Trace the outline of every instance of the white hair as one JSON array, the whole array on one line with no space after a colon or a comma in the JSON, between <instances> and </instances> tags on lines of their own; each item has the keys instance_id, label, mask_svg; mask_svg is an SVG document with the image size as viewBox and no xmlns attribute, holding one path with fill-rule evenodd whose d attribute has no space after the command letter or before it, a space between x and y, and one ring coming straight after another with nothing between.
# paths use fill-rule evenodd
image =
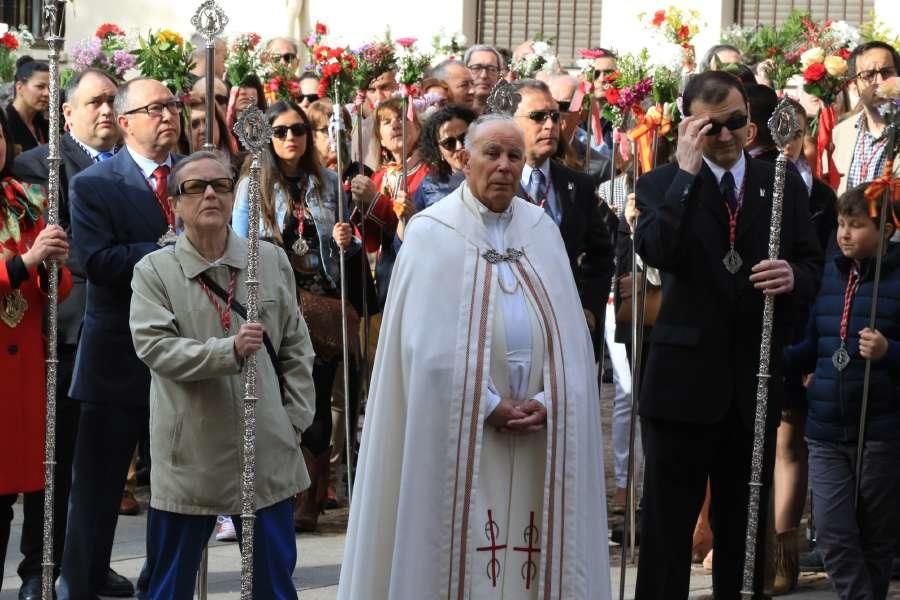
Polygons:
<instances>
[{"instance_id":1,"label":"white hair","mask_svg":"<svg viewBox=\"0 0 900 600\"><path fill-rule=\"evenodd\" d=\"M478 130L484 126L492 124L501 123L512 125L518 130L518 126L512 116L500 113L489 113L479 117L469 125L465 139L464 146L467 151L471 151L475 141L479 134Z\"/></svg>"}]
</instances>

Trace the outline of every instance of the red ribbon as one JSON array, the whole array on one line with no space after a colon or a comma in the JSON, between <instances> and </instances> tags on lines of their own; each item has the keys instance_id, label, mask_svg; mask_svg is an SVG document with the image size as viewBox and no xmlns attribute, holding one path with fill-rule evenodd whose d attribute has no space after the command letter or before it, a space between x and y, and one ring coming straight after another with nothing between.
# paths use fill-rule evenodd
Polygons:
<instances>
[{"instance_id":1,"label":"red ribbon","mask_svg":"<svg viewBox=\"0 0 900 600\"><path fill-rule=\"evenodd\" d=\"M879 200L881 200L885 191L889 191L889 199L892 209L890 212L892 220L896 228L900 228L900 220L895 209L895 205L900 202L900 179L893 178L893 157L889 157L886 162L885 166L885 170L882 176L870 182L865 191L865 196L868 202L869 213L872 218L879 218Z\"/></svg>"},{"instance_id":2,"label":"red ribbon","mask_svg":"<svg viewBox=\"0 0 900 600\"><path fill-rule=\"evenodd\" d=\"M404 98L407 105L406 116L407 120L411 122L415 122L415 113L414 104L411 97L416 94L416 88L413 86L401 83L399 87L400 89L401 97Z\"/></svg>"},{"instance_id":3,"label":"red ribbon","mask_svg":"<svg viewBox=\"0 0 900 600\"><path fill-rule=\"evenodd\" d=\"M834 161L832 144L833 130L836 124L836 117L833 105L828 105L820 110L817 140L816 159L814 167L814 175L818 178L822 178L822 163L823 155L826 159L828 164L828 171L826 181L832 188L836 190L840 183L841 176Z\"/></svg>"}]
</instances>

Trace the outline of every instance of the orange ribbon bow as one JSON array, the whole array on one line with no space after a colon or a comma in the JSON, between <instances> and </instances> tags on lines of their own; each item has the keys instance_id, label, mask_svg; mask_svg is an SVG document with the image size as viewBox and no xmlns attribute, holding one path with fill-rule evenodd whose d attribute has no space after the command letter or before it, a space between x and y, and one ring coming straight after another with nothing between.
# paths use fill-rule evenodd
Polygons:
<instances>
[{"instance_id":1,"label":"orange ribbon bow","mask_svg":"<svg viewBox=\"0 0 900 600\"><path fill-rule=\"evenodd\" d=\"M650 107L644 115L634 114L639 123L627 133L628 138L636 142L638 156L642 172L646 173L653 169L653 141L654 135L663 136L668 134L672 128L672 122L668 113L662 105L655 105Z\"/></svg>"},{"instance_id":2,"label":"orange ribbon bow","mask_svg":"<svg viewBox=\"0 0 900 600\"><path fill-rule=\"evenodd\" d=\"M890 212L891 217L895 227L900 228L900 221L894 208L897 203L900 203L900 179L893 177L893 158L889 158L886 163L884 175L870 182L865 191L865 196L868 202L869 213L872 218L879 218L879 209L878 202L882 199L885 192L888 191L892 209Z\"/></svg>"}]
</instances>

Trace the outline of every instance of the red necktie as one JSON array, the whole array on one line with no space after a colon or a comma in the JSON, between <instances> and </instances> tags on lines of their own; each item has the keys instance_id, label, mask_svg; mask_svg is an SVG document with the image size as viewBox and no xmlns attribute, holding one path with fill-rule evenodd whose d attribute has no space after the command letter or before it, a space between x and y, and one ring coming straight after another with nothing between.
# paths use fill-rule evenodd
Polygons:
<instances>
[{"instance_id":1,"label":"red necktie","mask_svg":"<svg viewBox=\"0 0 900 600\"><path fill-rule=\"evenodd\" d=\"M166 165L160 165L151 173L155 179L156 185L154 192L167 224L174 230L175 222L174 213L168 200L167 183L167 178L170 171L170 167Z\"/></svg>"}]
</instances>

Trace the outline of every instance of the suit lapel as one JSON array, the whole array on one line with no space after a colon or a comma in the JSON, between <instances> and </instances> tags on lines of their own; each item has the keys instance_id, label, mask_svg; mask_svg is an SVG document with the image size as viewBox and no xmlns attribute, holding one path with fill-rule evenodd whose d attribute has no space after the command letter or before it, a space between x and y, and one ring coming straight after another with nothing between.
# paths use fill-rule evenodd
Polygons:
<instances>
[{"instance_id":1,"label":"suit lapel","mask_svg":"<svg viewBox=\"0 0 900 600\"><path fill-rule=\"evenodd\" d=\"M568 225L568 220L575 212L575 183L570 177L551 160L550 165L551 184L553 185L555 194L560 213L560 227L562 228L564 223ZM549 207L547 211L549 215Z\"/></svg>"},{"instance_id":2,"label":"suit lapel","mask_svg":"<svg viewBox=\"0 0 900 600\"><path fill-rule=\"evenodd\" d=\"M701 182L700 189L699 204L705 208L723 226L727 228L729 221L728 214L723 200L719 190L717 181L714 174L704 162L700 172Z\"/></svg>"},{"instance_id":3,"label":"suit lapel","mask_svg":"<svg viewBox=\"0 0 900 600\"><path fill-rule=\"evenodd\" d=\"M127 201L133 206L134 210L154 232L160 232L156 235L162 235L167 230L167 224L155 195L152 191L142 172L130 155L127 149L123 147L110 161L114 161L113 168L120 180L121 186L120 191Z\"/></svg>"},{"instance_id":4,"label":"suit lapel","mask_svg":"<svg viewBox=\"0 0 900 600\"><path fill-rule=\"evenodd\" d=\"M754 160L746 156L746 179L743 203L737 226L737 233L736 237L739 241L742 236L752 229L754 223L759 216L769 213L768 207L770 206L774 183L763 179L755 168Z\"/></svg>"},{"instance_id":5,"label":"suit lapel","mask_svg":"<svg viewBox=\"0 0 900 600\"><path fill-rule=\"evenodd\" d=\"M94 162L84 149L79 146L69 135L61 136L60 145L61 156L76 166L79 172L94 164ZM74 172L68 176L74 176Z\"/></svg>"}]
</instances>

